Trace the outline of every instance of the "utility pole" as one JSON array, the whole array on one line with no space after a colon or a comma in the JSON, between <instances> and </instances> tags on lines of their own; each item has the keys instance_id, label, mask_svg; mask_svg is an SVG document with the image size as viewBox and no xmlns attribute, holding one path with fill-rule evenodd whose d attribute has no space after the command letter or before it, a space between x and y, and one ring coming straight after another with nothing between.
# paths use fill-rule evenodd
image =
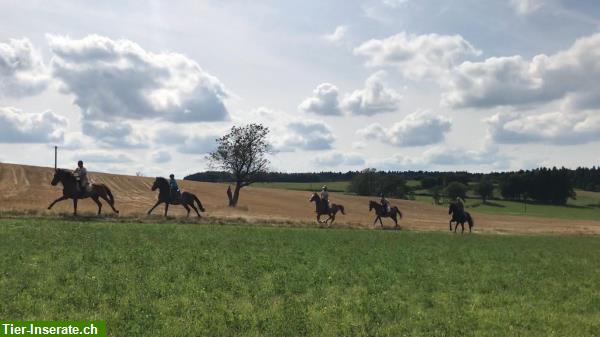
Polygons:
<instances>
[{"instance_id":1,"label":"utility pole","mask_svg":"<svg viewBox=\"0 0 600 337\"><path fill-rule=\"evenodd\" d=\"M56 171L57 169L57 148L59 147L55 146L54 147L54 167Z\"/></svg>"}]
</instances>

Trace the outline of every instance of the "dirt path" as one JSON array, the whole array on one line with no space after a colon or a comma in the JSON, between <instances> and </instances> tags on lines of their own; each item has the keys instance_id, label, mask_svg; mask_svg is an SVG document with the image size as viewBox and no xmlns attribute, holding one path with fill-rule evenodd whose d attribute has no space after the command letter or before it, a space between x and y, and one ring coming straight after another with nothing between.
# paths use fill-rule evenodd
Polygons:
<instances>
[{"instance_id":1,"label":"dirt path","mask_svg":"<svg viewBox=\"0 0 600 337\"><path fill-rule=\"evenodd\" d=\"M227 208L226 184L221 184L180 181L180 188L197 194L207 211L207 215L230 218L240 217L245 218L286 220L308 222L315 221L314 204L308 202L310 196L309 192L247 187L242 191L239 208L235 209ZM0 164L0 211L31 211L51 214L72 212L72 203L67 201L57 204L51 212L45 211L49 203L61 195L62 187L50 185L54 169L48 168L8 164ZM506 233L600 234L600 221L572 220L483 214L472 212L475 222L475 231ZM122 216L137 216L146 213L156 200L157 194L149 190L154 178L116 175L90 172L91 179L98 183L104 183L111 188ZM400 221L401 227L418 230L448 230L448 216L446 207L427 204L420 202L393 199L391 204L399 206L405 217ZM368 211L368 201L373 198L353 196L336 193L330 193L332 202L344 205L347 214L338 216L337 222L355 227L378 228L373 225L374 215ZM96 206L89 198L79 202L79 210L83 212L96 212ZM175 216L185 216L185 210L179 206L170 206L169 214ZM163 206L159 206L154 212L159 216L164 211ZM383 221L386 227L393 227L393 222L388 219ZM110 210L106 206L103 211Z\"/></svg>"}]
</instances>

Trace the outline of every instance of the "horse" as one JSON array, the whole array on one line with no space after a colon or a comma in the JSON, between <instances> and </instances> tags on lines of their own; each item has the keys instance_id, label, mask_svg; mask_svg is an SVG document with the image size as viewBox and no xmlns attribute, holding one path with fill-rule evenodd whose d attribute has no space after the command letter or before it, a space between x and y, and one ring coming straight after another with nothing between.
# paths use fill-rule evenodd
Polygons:
<instances>
[{"instance_id":1,"label":"horse","mask_svg":"<svg viewBox=\"0 0 600 337\"><path fill-rule=\"evenodd\" d=\"M472 227L474 226L474 222L469 212L464 211L464 209L458 205L459 204L454 202L449 204L448 214L452 214L452 218L449 222L449 228L452 232L452 222L456 223L454 230L455 234L458 226L460 224L462 228L462 233L464 233L464 223L467 222L469 226L469 233L473 232L472 231Z\"/></svg>"},{"instance_id":2,"label":"horse","mask_svg":"<svg viewBox=\"0 0 600 337\"><path fill-rule=\"evenodd\" d=\"M190 213L190 206L197 213L198 217L201 217L199 210L202 212L205 212L205 210L199 199L193 194L189 192L185 192L181 193L180 200L172 200L171 195L171 189L169 183L165 178L161 177L157 177L154 182L151 188L152 191L159 189L158 201L156 203L148 212L149 215L160 203L165 203L165 209L164 216L166 217L168 212L169 204L176 205L182 205L186 209L188 218ZM199 207L197 209L194 204L195 201Z\"/></svg>"},{"instance_id":3,"label":"horse","mask_svg":"<svg viewBox=\"0 0 600 337\"><path fill-rule=\"evenodd\" d=\"M329 216L324 222L326 225L328 221L331 220L330 225L335 221L336 212L341 211L341 213L345 215L344 206L336 204L331 204L328 210L325 210L323 206L324 206L322 201L320 197L317 193L313 193L313 194L309 201L311 202L315 202L317 217L317 223L324 223L320 221L321 215L325 214Z\"/></svg>"},{"instance_id":4,"label":"horse","mask_svg":"<svg viewBox=\"0 0 600 337\"><path fill-rule=\"evenodd\" d=\"M369 203L369 212L374 209L377 216L373 224L374 226L379 219L379 221L382 228L383 224L381 218L384 217L390 217L395 223L395 227L402 228L398 224L397 218L402 218L402 214L398 207L394 206L390 207L390 212L386 212L384 206L379 203L375 201L371 200Z\"/></svg>"},{"instance_id":5,"label":"horse","mask_svg":"<svg viewBox=\"0 0 600 337\"><path fill-rule=\"evenodd\" d=\"M77 215L77 207L78 199L92 198L98 207L98 215L101 215L102 204L99 200L100 197L105 200L116 214L120 213L114 206L115 200L111 191L105 184L91 184L91 190L80 192L77 187L78 183L74 174L70 171L62 169L56 169L50 185L56 186L60 182L63 186L63 196L53 201L48 207L48 211L58 202L69 199L73 199L74 210L73 215Z\"/></svg>"}]
</instances>

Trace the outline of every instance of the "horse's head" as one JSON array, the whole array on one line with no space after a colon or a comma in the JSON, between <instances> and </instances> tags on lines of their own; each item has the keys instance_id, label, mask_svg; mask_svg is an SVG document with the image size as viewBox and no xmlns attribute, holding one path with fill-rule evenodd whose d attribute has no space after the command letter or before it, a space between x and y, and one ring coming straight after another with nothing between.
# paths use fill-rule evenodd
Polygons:
<instances>
[{"instance_id":1,"label":"horse's head","mask_svg":"<svg viewBox=\"0 0 600 337\"><path fill-rule=\"evenodd\" d=\"M375 201L371 200L369 203L369 212L373 210L373 208L375 208L377 204Z\"/></svg>"},{"instance_id":2,"label":"horse's head","mask_svg":"<svg viewBox=\"0 0 600 337\"><path fill-rule=\"evenodd\" d=\"M319 195L316 192L312 194L312 196L309 201L312 202L316 202L318 203L320 199Z\"/></svg>"},{"instance_id":3,"label":"horse's head","mask_svg":"<svg viewBox=\"0 0 600 337\"><path fill-rule=\"evenodd\" d=\"M448 214L450 214L454 213L456 208L456 204L454 203L450 203L449 205Z\"/></svg>"},{"instance_id":4,"label":"horse's head","mask_svg":"<svg viewBox=\"0 0 600 337\"><path fill-rule=\"evenodd\" d=\"M55 172L52 180L51 183L52 186L56 186L59 182L63 182L66 177L68 176L69 172L65 170L61 169L55 169Z\"/></svg>"},{"instance_id":5,"label":"horse's head","mask_svg":"<svg viewBox=\"0 0 600 337\"><path fill-rule=\"evenodd\" d=\"M156 177L156 178L151 188L152 191L154 191L157 189L159 189L165 185L165 184L168 185L168 184L165 178L160 177Z\"/></svg>"}]
</instances>

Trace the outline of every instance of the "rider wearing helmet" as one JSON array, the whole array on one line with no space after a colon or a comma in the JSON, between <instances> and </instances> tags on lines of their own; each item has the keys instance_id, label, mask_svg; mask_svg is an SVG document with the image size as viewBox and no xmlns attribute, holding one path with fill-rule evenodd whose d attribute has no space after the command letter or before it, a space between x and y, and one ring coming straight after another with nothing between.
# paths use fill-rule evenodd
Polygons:
<instances>
[{"instance_id":1,"label":"rider wearing helmet","mask_svg":"<svg viewBox=\"0 0 600 337\"><path fill-rule=\"evenodd\" d=\"M84 166L83 160L79 160L78 163L78 167L73 171L73 175L74 175L77 182L76 186L77 192L78 194L82 194L87 190L89 183L89 181L87 175L87 170Z\"/></svg>"},{"instance_id":2,"label":"rider wearing helmet","mask_svg":"<svg viewBox=\"0 0 600 337\"><path fill-rule=\"evenodd\" d=\"M328 211L329 209L329 195L328 190L326 185L325 184L322 188L321 195L320 195L322 203L322 205L325 211Z\"/></svg>"}]
</instances>

